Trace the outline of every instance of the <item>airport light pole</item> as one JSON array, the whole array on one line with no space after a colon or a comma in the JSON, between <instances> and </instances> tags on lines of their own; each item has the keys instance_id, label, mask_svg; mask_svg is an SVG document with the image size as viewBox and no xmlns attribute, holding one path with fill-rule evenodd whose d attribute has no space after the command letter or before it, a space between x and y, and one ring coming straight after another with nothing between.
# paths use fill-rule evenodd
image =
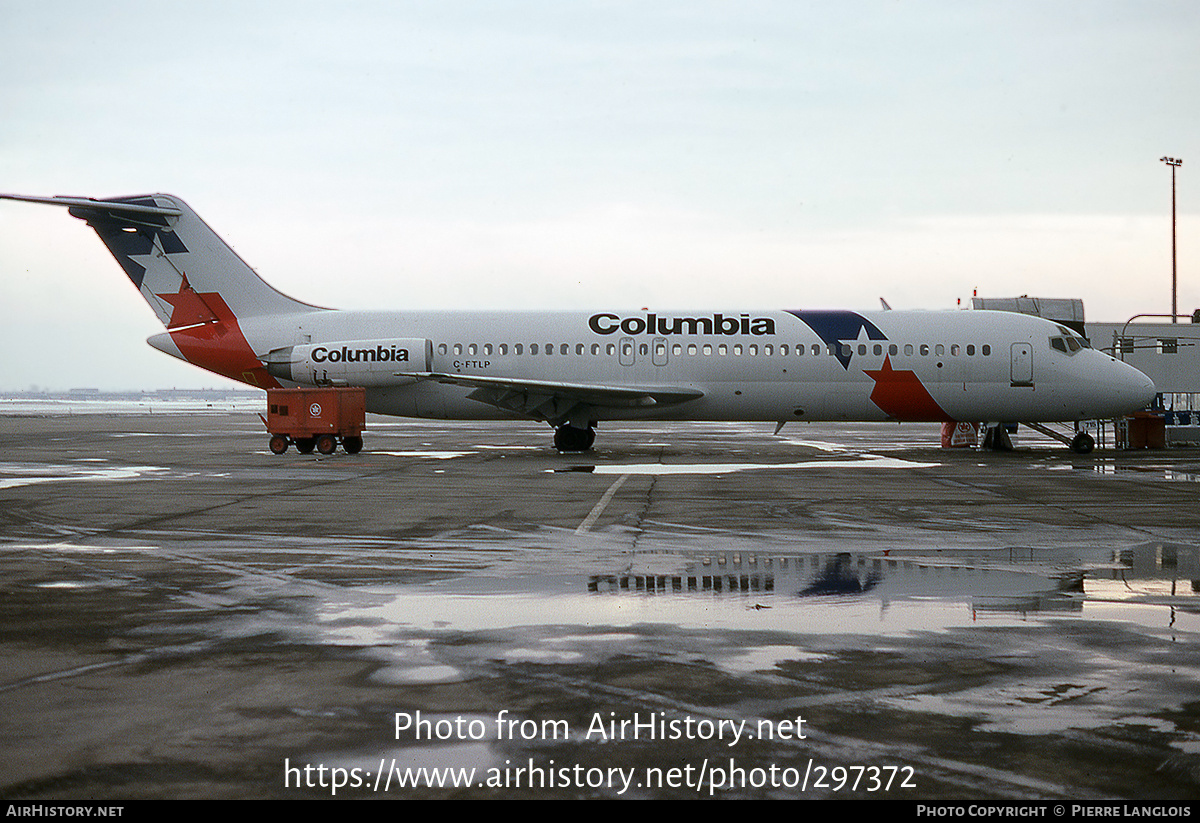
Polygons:
<instances>
[{"instance_id":1,"label":"airport light pole","mask_svg":"<svg viewBox=\"0 0 1200 823\"><path fill-rule=\"evenodd\" d=\"M1177 267L1176 244L1176 169L1182 165L1183 159L1163 156L1160 160L1171 166L1172 172L1172 294L1171 317L1172 324L1177 322Z\"/></svg>"}]
</instances>

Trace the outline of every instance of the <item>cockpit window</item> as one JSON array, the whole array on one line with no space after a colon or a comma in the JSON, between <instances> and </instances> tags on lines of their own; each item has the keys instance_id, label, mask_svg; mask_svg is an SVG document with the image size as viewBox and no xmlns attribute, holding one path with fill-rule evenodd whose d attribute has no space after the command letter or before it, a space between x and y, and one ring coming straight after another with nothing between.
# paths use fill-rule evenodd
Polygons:
<instances>
[{"instance_id":1,"label":"cockpit window","mask_svg":"<svg viewBox=\"0 0 1200 823\"><path fill-rule=\"evenodd\" d=\"M1050 338L1050 345L1054 349L1065 353L1071 355L1079 351L1083 346L1078 338L1072 335L1057 337Z\"/></svg>"},{"instance_id":2,"label":"cockpit window","mask_svg":"<svg viewBox=\"0 0 1200 823\"><path fill-rule=\"evenodd\" d=\"M1079 333L1071 329L1060 324L1055 324L1063 338L1067 341L1066 345L1071 352L1079 350L1079 348L1091 348L1089 340Z\"/></svg>"}]
</instances>

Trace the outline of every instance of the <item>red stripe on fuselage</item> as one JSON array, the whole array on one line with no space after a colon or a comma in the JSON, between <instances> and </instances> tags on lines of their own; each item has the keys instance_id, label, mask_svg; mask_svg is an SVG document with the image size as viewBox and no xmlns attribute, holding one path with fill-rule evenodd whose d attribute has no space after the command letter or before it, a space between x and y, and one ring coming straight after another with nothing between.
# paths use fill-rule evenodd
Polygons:
<instances>
[{"instance_id":1,"label":"red stripe on fuselage","mask_svg":"<svg viewBox=\"0 0 1200 823\"><path fill-rule=\"evenodd\" d=\"M865 374L875 380L875 386L869 399L893 419L911 422L930 421L952 421L951 417L940 407L914 372L910 370L894 370L891 365L890 356L885 358L882 368L876 371L864 370Z\"/></svg>"},{"instance_id":2,"label":"red stripe on fuselage","mask_svg":"<svg viewBox=\"0 0 1200 823\"><path fill-rule=\"evenodd\" d=\"M241 330L232 311L218 293L196 293L184 279L179 293L158 295L173 306L172 316L168 326L168 332L183 356L189 362L226 377L260 387L280 387L278 381L266 372Z\"/></svg>"}]
</instances>

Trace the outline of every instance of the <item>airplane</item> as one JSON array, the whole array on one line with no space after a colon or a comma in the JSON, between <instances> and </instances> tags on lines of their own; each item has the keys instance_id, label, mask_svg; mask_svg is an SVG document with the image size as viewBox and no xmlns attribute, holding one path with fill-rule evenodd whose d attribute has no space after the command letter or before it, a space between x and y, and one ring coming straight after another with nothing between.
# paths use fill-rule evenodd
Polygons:
<instances>
[{"instance_id":1,"label":"airplane","mask_svg":"<svg viewBox=\"0 0 1200 823\"><path fill-rule=\"evenodd\" d=\"M547 422L554 430L554 447L563 452L589 451L601 420L760 421L782 425L795 421L983 422L997 431L1001 423L1042 423L1114 418L1147 407L1155 397L1154 383L1141 372L1095 349L1078 332L1049 320L1009 312L961 311L853 310L621 310L605 307L573 312L332 310L297 301L269 286L177 196L162 193L104 199L0 194L0 199L59 205L93 228L167 330L147 339L154 348L222 376L262 388L317 386L364 387L367 411L384 415L477 421L522 418ZM1095 440L1082 430L1066 442L1078 453L1091 452Z\"/></svg>"}]
</instances>

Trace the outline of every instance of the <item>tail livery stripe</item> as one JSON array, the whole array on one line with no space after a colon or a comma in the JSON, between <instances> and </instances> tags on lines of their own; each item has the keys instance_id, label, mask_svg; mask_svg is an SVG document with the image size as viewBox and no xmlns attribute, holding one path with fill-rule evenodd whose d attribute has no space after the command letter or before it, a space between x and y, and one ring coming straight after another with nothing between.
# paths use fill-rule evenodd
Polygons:
<instances>
[{"instance_id":1,"label":"tail livery stripe","mask_svg":"<svg viewBox=\"0 0 1200 823\"><path fill-rule=\"evenodd\" d=\"M168 324L168 331L172 340L187 361L215 373L260 387L280 387L280 383L266 371L239 327L237 319L218 293L196 293L184 278L179 293L157 295L174 308Z\"/></svg>"}]
</instances>

